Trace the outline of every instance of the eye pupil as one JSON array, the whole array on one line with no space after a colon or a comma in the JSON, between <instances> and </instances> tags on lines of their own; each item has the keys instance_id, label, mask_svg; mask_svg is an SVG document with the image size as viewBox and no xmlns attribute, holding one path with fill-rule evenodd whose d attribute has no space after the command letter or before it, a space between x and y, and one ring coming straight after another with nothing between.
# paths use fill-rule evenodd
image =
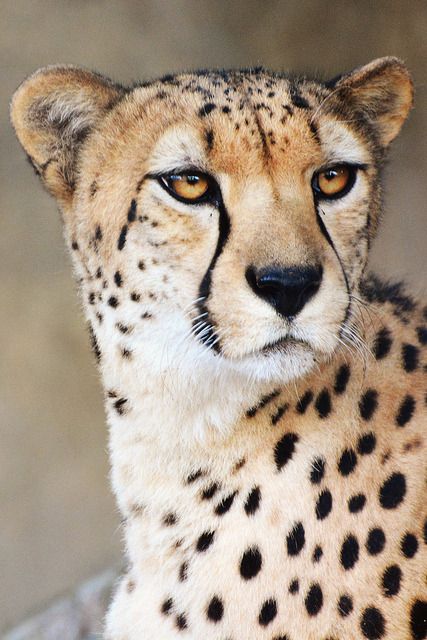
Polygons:
<instances>
[{"instance_id":1,"label":"eye pupil","mask_svg":"<svg viewBox=\"0 0 427 640\"><path fill-rule=\"evenodd\" d=\"M337 177L338 174L337 171L330 170L326 172L325 171L325 176L326 180L330 181Z\"/></svg>"}]
</instances>

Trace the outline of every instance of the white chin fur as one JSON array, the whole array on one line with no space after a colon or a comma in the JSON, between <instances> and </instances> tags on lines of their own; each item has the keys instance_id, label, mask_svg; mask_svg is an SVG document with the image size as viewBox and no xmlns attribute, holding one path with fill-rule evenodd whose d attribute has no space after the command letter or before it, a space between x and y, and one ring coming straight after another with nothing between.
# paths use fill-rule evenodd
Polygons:
<instances>
[{"instance_id":1,"label":"white chin fur","mask_svg":"<svg viewBox=\"0 0 427 640\"><path fill-rule=\"evenodd\" d=\"M203 437L210 428L225 434L250 406L257 403L261 396L274 386L283 385L304 375L312 369L316 362L314 354L307 346L294 344L233 360L226 358L203 345L199 340L189 335L188 325L180 314L170 314L167 324L147 323L143 329L126 339L126 345L132 352L132 361L126 361L119 356L119 347L111 360L108 356L112 350L108 350L102 368L104 380L107 389L115 388L119 384L118 392L129 399L131 410L130 420L135 424L135 419L140 412L144 417L140 423L148 428L147 416L156 416L157 424L162 424L166 432L179 430L180 436ZM104 325L104 340L117 340L117 331ZM117 420L113 409L110 413L110 421L113 425Z\"/></svg>"}]
</instances>

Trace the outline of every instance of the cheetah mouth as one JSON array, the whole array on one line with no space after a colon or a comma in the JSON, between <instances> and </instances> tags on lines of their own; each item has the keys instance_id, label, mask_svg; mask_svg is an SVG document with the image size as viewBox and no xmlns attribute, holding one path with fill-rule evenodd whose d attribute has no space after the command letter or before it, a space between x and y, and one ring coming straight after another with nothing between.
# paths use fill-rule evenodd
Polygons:
<instances>
[{"instance_id":1,"label":"cheetah mouth","mask_svg":"<svg viewBox=\"0 0 427 640\"><path fill-rule=\"evenodd\" d=\"M308 349L312 350L312 347L307 341L293 337L293 336L288 335L266 344L260 349L258 353L266 355L276 354L279 353L288 354L291 349L297 347L304 347Z\"/></svg>"}]
</instances>

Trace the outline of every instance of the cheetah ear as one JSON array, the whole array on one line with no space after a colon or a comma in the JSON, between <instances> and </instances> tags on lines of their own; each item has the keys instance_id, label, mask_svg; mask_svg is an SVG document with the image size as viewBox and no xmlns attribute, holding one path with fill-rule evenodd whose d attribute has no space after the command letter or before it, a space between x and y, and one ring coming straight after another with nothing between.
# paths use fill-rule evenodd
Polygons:
<instances>
[{"instance_id":1,"label":"cheetah ear","mask_svg":"<svg viewBox=\"0 0 427 640\"><path fill-rule=\"evenodd\" d=\"M352 105L354 109L364 114L376 128L380 143L383 147L387 147L399 132L413 104L413 84L409 72L402 61L394 57L384 57L375 60L331 82L328 86L335 89L339 97Z\"/></svg>"},{"instance_id":2,"label":"cheetah ear","mask_svg":"<svg viewBox=\"0 0 427 640\"><path fill-rule=\"evenodd\" d=\"M98 74L72 66L50 66L37 71L22 83L13 96L11 104L11 119L18 138L35 170L49 191L63 204L70 203L73 195L77 171L77 161L80 148L85 138L107 112L124 93L124 89Z\"/></svg>"}]
</instances>

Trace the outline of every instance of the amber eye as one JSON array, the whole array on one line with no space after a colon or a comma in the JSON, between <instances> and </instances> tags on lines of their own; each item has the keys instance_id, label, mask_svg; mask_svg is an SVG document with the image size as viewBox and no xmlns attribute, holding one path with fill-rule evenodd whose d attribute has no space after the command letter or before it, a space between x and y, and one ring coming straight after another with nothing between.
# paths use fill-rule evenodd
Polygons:
<instances>
[{"instance_id":1,"label":"amber eye","mask_svg":"<svg viewBox=\"0 0 427 640\"><path fill-rule=\"evenodd\" d=\"M356 168L348 165L340 165L321 171L314 176L312 185L314 190L319 198L332 199L342 197L348 193L354 184L356 176Z\"/></svg>"},{"instance_id":2,"label":"amber eye","mask_svg":"<svg viewBox=\"0 0 427 640\"><path fill-rule=\"evenodd\" d=\"M160 177L161 184L174 196L187 203L194 203L202 201L208 196L211 189L211 181L205 174L193 172L195 173L168 174L170 175Z\"/></svg>"}]
</instances>

